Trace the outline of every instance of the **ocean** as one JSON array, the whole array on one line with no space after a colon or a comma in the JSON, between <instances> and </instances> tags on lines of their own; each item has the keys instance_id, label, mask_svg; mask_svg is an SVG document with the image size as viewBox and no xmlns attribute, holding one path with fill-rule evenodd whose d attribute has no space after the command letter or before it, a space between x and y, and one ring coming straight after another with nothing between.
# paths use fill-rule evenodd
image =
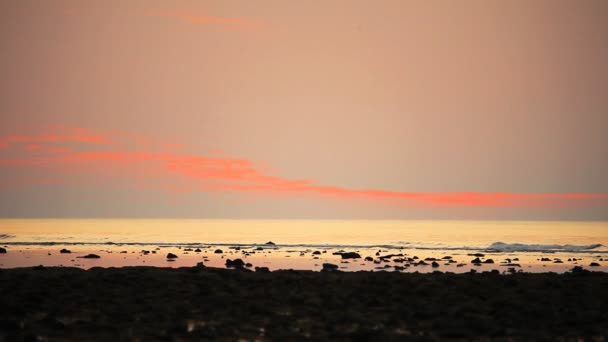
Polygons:
<instances>
[{"instance_id":1,"label":"ocean","mask_svg":"<svg viewBox=\"0 0 608 342\"><path fill-rule=\"evenodd\" d=\"M285 268L318 269L326 262L340 263L344 270L378 270L396 266L390 263L361 262L366 255L374 258L389 253L431 260L451 256L459 263L442 264L438 270L471 271L471 254L481 253L491 255L493 263L483 264L474 269L507 269L507 259L518 259L519 268L528 271L566 271L576 265L588 266L592 261L600 264L595 269L606 270L608 265L608 222L538 221L425 221L407 220L395 221L373 220L211 220L189 219L2 219L0 223L0 244L10 251L0 258L0 267L15 267L39 265L69 265L86 268L93 267L133 266L142 264L165 267L192 266L201 260L207 264L222 267L226 259L239 257L273 269ZM357 251L363 258L352 260L341 260L339 251ZM76 258L77 254L92 252L106 254L95 260ZM177 260L170 262L164 258L166 250L181 254ZM408 267L407 269L417 271L435 271L430 267ZM61 248L69 248L74 252L67 256L56 252ZM142 254L146 250L163 251L158 253ZM316 250L323 250L323 254L311 254ZM222 253L215 253L215 249L222 249ZM193 252L199 247L202 252Z\"/></svg>"}]
</instances>

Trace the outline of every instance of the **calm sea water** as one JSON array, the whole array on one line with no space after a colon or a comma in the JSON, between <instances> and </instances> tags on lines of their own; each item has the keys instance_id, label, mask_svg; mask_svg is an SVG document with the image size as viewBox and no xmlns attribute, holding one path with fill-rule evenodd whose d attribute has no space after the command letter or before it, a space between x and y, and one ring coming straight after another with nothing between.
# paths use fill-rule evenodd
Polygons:
<instances>
[{"instance_id":1,"label":"calm sea water","mask_svg":"<svg viewBox=\"0 0 608 342\"><path fill-rule=\"evenodd\" d=\"M0 220L0 245L6 246L10 253L0 260L0 267L17 267L41 264L54 265L70 265L83 267L104 266L150 265L161 266L192 266L202 258L209 264L222 267L226 257L246 257L271 268L290 268L315 269L321 267L321 262L342 262L332 253L339 250L356 250L364 256L375 256L377 251L427 257L459 256L459 262L470 263L469 254L481 251L490 254L497 261L517 257L533 270L552 270L565 271L574 266L597 261L602 263L598 270L608 270L608 222L488 221L418 221L262 220L81 219L57 219L11 220ZM101 260L78 259L72 254L69 258L58 254L60 246L67 246L78 253L99 252L107 253ZM355 263L343 266L352 270L377 268L384 265ZM179 259L170 263L165 260L165 250L184 254ZM258 246L264 246L264 251L244 256L235 245L252 251ZM553 259L563 259L564 263L538 263L548 255ZM193 246L203 248L202 253L187 252ZM158 254L137 254L160 247ZM312 251L321 249L327 253L313 256ZM213 249L222 247L224 254L214 254ZM272 251L266 243L270 241L274 243Z\"/></svg>"},{"instance_id":2,"label":"calm sea water","mask_svg":"<svg viewBox=\"0 0 608 342\"><path fill-rule=\"evenodd\" d=\"M571 245L572 249L595 244L608 245L608 222L559 222L537 221L384 221L372 220L366 221L316 220L218 220L126 219L47 219L19 220L0 220L0 243L17 243L42 244L50 242L73 243L95 243L194 244L249 244L264 243L271 240L278 244L290 245L385 246L399 246L411 248L489 248L494 243L521 244L520 249L531 248L542 249L541 245L551 249L551 245ZM608 250L601 245L593 250Z\"/></svg>"}]
</instances>

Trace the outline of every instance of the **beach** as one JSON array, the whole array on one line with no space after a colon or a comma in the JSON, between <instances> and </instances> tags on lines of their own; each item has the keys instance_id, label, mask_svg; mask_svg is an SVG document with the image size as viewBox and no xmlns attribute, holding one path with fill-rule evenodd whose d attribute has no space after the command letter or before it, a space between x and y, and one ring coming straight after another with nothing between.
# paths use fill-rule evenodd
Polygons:
<instances>
[{"instance_id":1,"label":"beach","mask_svg":"<svg viewBox=\"0 0 608 342\"><path fill-rule=\"evenodd\" d=\"M96 340L152 341L157 340L183 341L194 340L383 340L519 340L523 339L604 340L608 335L608 274L603 272L578 271L562 273L519 273L502 275L492 272L457 274L437 272L429 273L310 271L287 270L270 272L206 267L201 265L194 267L168 268L144 267L100 268L44 267L0 269L0 341L35 340L41 341Z\"/></svg>"}]
</instances>

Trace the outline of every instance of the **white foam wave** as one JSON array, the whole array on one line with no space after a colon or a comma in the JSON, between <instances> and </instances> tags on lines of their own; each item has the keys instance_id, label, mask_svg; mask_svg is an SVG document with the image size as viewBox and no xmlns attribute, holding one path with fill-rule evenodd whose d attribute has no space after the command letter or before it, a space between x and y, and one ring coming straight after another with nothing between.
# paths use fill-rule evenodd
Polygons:
<instances>
[{"instance_id":1,"label":"white foam wave","mask_svg":"<svg viewBox=\"0 0 608 342\"><path fill-rule=\"evenodd\" d=\"M488 250L503 251L503 252L510 251L517 251L521 252L530 251L536 251L540 252L547 251L561 251L574 252L589 251L604 246L600 244L582 245L572 245L568 244L564 245L554 244L534 244L512 243L494 242L487 248Z\"/></svg>"}]
</instances>

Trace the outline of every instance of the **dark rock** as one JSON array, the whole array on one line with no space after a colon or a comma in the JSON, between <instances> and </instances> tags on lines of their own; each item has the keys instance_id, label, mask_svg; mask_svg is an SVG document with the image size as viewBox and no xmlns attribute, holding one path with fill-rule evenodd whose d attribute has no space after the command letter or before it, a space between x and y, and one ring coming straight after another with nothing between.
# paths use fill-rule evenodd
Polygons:
<instances>
[{"instance_id":1,"label":"dark rock","mask_svg":"<svg viewBox=\"0 0 608 342\"><path fill-rule=\"evenodd\" d=\"M200 268L204 268L205 266L203 262L197 262L196 266Z\"/></svg>"},{"instance_id":2,"label":"dark rock","mask_svg":"<svg viewBox=\"0 0 608 342\"><path fill-rule=\"evenodd\" d=\"M441 259L447 260L452 259L452 256L445 256Z\"/></svg>"},{"instance_id":3,"label":"dark rock","mask_svg":"<svg viewBox=\"0 0 608 342\"><path fill-rule=\"evenodd\" d=\"M270 271L268 267L255 267L255 271L257 272L264 273L269 273Z\"/></svg>"},{"instance_id":4,"label":"dark rock","mask_svg":"<svg viewBox=\"0 0 608 342\"><path fill-rule=\"evenodd\" d=\"M513 261L519 261L519 258L514 258Z\"/></svg>"},{"instance_id":5,"label":"dark rock","mask_svg":"<svg viewBox=\"0 0 608 342\"><path fill-rule=\"evenodd\" d=\"M483 257L485 257L485 255L481 253L473 253L475 254L471 254L469 255L474 256L478 258Z\"/></svg>"},{"instance_id":6,"label":"dark rock","mask_svg":"<svg viewBox=\"0 0 608 342\"><path fill-rule=\"evenodd\" d=\"M428 257L423 260L427 261L437 261L438 259L432 257Z\"/></svg>"},{"instance_id":7,"label":"dark rock","mask_svg":"<svg viewBox=\"0 0 608 342\"><path fill-rule=\"evenodd\" d=\"M62 254L67 254L71 253L71 251L67 249L61 249L60 252Z\"/></svg>"},{"instance_id":8,"label":"dark rock","mask_svg":"<svg viewBox=\"0 0 608 342\"><path fill-rule=\"evenodd\" d=\"M361 258L361 257L358 253L354 252L344 252L346 253L342 253L341 256L342 259L350 259Z\"/></svg>"},{"instance_id":9,"label":"dark rock","mask_svg":"<svg viewBox=\"0 0 608 342\"><path fill-rule=\"evenodd\" d=\"M493 259L485 259L487 260L483 261L483 263L488 264L492 264L494 263Z\"/></svg>"},{"instance_id":10,"label":"dark rock","mask_svg":"<svg viewBox=\"0 0 608 342\"><path fill-rule=\"evenodd\" d=\"M401 271L405 270L405 267L396 265L394 267L395 271Z\"/></svg>"},{"instance_id":11,"label":"dark rock","mask_svg":"<svg viewBox=\"0 0 608 342\"><path fill-rule=\"evenodd\" d=\"M173 259L178 258L178 256L172 253L168 253L166 257L168 259Z\"/></svg>"},{"instance_id":12,"label":"dark rock","mask_svg":"<svg viewBox=\"0 0 608 342\"><path fill-rule=\"evenodd\" d=\"M435 261L434 260L431 264L433 268L435 268L439 267L439 264Z\"/></svg>"},{"instance_id":13,"label":"dark rock","mask_svg":"<svg viewBox=\"0 0 608 342\"><path fill-rule=\"evenodd\" d=\"M366 261L371 261L375 260L371 257L369 256L364 259Z\"/></svg>"},{"instance_id":14,"label":"dark rock","mask_svg":"<svg viewBox=\"0 0 608 342\"><path fill-rule=\"evenodd\" d=\"M474 258L476 259L471 260L471 263L476 264L481 264L482 262L479 257Z\"/></svg>"},{"instance_id":15,"label":"dark rock","mask_svg":"<svg viewBox=\"0 0 608 342\"><path fill-rule=\"evenodd\" d=\"M597 267L601 265L600 264L596 262L591 262L589 265L589 266L593 267Z\"/></svg>"},{"instance_id":16,"label":"dark rock","mask_svg":"<svg viewBox=\"0 0 608 342\"><path fill-rule=\"evenodd\" d=\"M375 255L378 256L380 255L380 250L378 250Z\"/></svg>"},{"instance_id":17,"label":"dark rock","mask_svg":"<svg viewBox=\"0 0 608 342\"><path fill-rule=\"evenodd\" d=\"M268 245L276 245L274 242L270 241L269 241L264 244Z\"/></svg>"},{"instance_id":18,"label":"dark rock","mask_svg":"<svg viewBox=\"0 0 608 342\"><path fill-rule=\"evenodd\" d=\"M246 263L245 266L245 267L250 268L254 266L250 263Z\"/></svg>"},{"instance_id":19,"label":"dark rock","mask_svg":"<svg viewBox=\"0 0 608 342\"><path fill-rule=\"evenodd\" d=\"M571 271L574 273L580 273L585 271L582 266L576 266L571 269Z\"/></svg>"},{"instance_id":20,"label":"dark rock","mask_svg":"<svg viewBox=\"0 0 608 342\"><path fill-rule=\"evenodd\" d=\"M413 256L412 260L413 259L420 259L416 256Z\"/></svg>"},{"instance_id":21,"label":"dark rock","mask_svg":"<svg viewBox=\"0 0 608 342\"><path fill-rule=\"evenodd\" d=\"M191 248L185 248L184 251L193 251L193 249Z\"/></svg>"},{"instance_id":22,"label":"dark rock","mask_svg":"<svg viewBox=\"0 0 608 342\"><path fill-rule=\"evenodd\" d=\"M540 261L547 262L547 261L551 261L551 259L550 258L546 258L544 257L540 259Z\"/></svg>"},{"instance_id":23,"label":"dark rock","mask_svg":"<svg viewBox=\"0 0 608 342\"><path fill-rule=\"evenodd\" d=\"M0 254L6 254L7 252L8 251L4 248L0 247Z\"/></svg>"},{"instance_id":24,"label":"dark rock","mask_svg":"<svg viewBox=\"0 0 608 342\"><path fill-rule=\"evenodd\" d=\"M226 267L231 268L243 268L245 264L243 260L241 259L234 259L236 260L227 259L225 263Z\"/></svg>"},{"instance_id":25,"label":"dark rock","mask_svg":"<svg viewBox=\"0 0 608 342\"><path fill-rule=\"evenodd\" d=\"M150 253L150 251L146 250L144 250L141 252L145 255L151 254Z\"/></svg>"},{"instance_id":26,"label":"dark rock","mask_svg":"<svg viewBox=\"0 0 608 342\"><path fill-rule=\"evenodd\" d=\"M262 248L264 247L258 247L254 250L261 251L265 250Z\"/></svg>"},{"instance_id":27,"label":"dark rock","mask_svg":"<svg viewBox=\"0 0 608 342\"><path fill-rule=\"evenodd\" d=\"M220 249L217 249L213 252L216 254L220 254L224 252Z\"/></svg>"},{"instance_id":28,"label":"dark rock","mask_svg":"<svg viewBox=\"0 0 608 342\"><path fill-rule=\"evenodd\" d=\"M319 255L322 253L319 251L315 251L311 254L315 255Z\"/></svg>"},{"instance_id":29,"label":"dark rock","mask_svg":"<svg viewBox=\"0 0 608 342\"><path fill-rule=\"evenodd\" d=\"M563 261L562 261L558 259L559 260L556 260L552 263L563 263Z\"/></svg>"},{"instance_id":30,"label":"dark rock","mask_svg":"<svg viewBox=\"0 0 608 342\"><path fill-rule=\"evenodd\" d=\"M197 248L197 250L196 248L194 252L199 253L203 251L199 248Z\"/></svg>"},{"instance_id":31,"label":"dark rock","mask_svg":"<svg viewBox=\"0 0 608 342\"><path fill-rule=\"evenodd\" d=\"M323 263L323 270L336 270L338 269L338 265L333 264L329 263Z\"/></svg>"},{"instance_id":32,"label":"dark rock","mask_svg":"<svg viewBox=\"0 0 608 342\"><path fill-rule=\"evenodd\" d=\"M100 258L100 256L95 254L94 254L90 254L86 255L78 258L96 259Z\"/></svg>"}]
</instances>

